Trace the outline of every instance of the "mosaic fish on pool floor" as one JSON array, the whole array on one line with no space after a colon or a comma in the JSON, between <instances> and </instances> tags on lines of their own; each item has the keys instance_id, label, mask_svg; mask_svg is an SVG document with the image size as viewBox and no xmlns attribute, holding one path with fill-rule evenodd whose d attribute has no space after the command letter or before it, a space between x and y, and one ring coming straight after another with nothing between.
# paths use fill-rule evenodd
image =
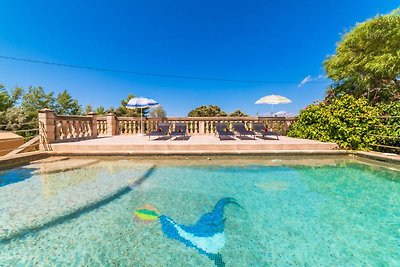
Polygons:
<instances>
[{"instance_id":1,"label":"mosaic fish on pool floor","mask_svg":"<svg viewBox=\"0 0 400 267\"><path fill-rule=\"evenodd\" d=\"M224 209L227 204L234 204L240 206L238 202L233 198L222 198L217 203L212 211L203 215L194 225L184 225L178 224L171 218L165 215L161 215L158 217L161 223L163 233L169 238L177 240L189 247L194 248L202 254L213 260L217 267L226 266L219 251L225 246L225 237L224 230L225 226ZM145 219L149 213L154 217L154 210L147 211L143 208L134 212L136 217L139 214L143 214Z\"/></svg>"}]
</instances>

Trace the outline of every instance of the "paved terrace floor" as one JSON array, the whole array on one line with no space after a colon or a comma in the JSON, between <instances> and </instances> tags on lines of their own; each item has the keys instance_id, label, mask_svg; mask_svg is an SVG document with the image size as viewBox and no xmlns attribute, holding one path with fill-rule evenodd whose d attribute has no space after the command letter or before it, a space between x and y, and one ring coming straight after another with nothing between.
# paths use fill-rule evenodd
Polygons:
<instances>
[{"instance_id":1,"label":"paved terrace floor","mask_svg":"<svg viewBox=\"0 0 400 267\"><path fill-rule=\"evenodd\" d=\"M147 136L133 135L118 135L120 136L100 137L95 139L72 142L59 143L51 145L53 152L77 154L125 153L142 154L173 154L196 153L259 153L277 151L328 151L337 149L337 145L333 143L315 141L311 140L291 138L282 136L278 140L270 139L263 139L259 138L246 140L237 139L233 140L220 140L216 136L210 135L195 135L186 140L170 139L153 139L149 140Z\"/></svg>"}]
</instances>

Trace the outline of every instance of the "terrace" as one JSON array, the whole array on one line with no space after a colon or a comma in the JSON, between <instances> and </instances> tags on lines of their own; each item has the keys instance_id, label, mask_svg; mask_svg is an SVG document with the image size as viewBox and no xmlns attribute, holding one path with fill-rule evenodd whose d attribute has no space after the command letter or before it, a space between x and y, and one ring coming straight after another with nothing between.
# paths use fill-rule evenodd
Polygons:
<instances>
[{"instance_id":1,"label":"terrace","mask_svg":"<svg viewBox=\"0 0 400 267\"><path fill-rule=\"evenodd\" d=\"M297 118L275 117L262 118L258 117L211 117L153 118L146 119L141 123L140 118L124 117L115 117L114 114L109 114L105 117L98 117L95 113L87 116L60 116L49 110L41 110L39 114L40 128L40 146L41 150L64 154L159 154L214 153L234 154L247 153L272 153L276 151L287 151L291 152L300 151L331 151L337 149L337 145L332 143L286 137L286 134L290 126ZM254 139L236 138L232 140L219 140L215 135L215 125L219 122L224 122L230 125L234 122L244 122L247 128L251 129L254 122L262 122L280 135L279 140L258 137ZM158 122L170 122L172 126L177 122L186 124L188 138L184 139L158 138L149 138L144 134L157 129Z\"/></svg>"}]
</instances>

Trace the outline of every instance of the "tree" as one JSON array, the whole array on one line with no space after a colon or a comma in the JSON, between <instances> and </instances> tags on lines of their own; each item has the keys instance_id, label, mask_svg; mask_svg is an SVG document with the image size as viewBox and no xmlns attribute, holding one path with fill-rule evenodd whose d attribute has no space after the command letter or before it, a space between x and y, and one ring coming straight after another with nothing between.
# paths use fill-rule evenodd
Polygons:
<instances>
[{"instance_id":1,"label":"tree","mask_svg":"<svg viewBox=\"0 0 400 267\"><path fill-rule=\"evenodd\" d=\"M107 113L107 112L103 106L98 106L100 107L97 107L95 112L97 113L95 114L102 115L106 115Z\"/></svg>"},{"instance_id":2,"label":"tree","mask_svg":"<svg viewBox=\"0 0 400 267\"><path fill-rule=\"evenodd\" d=\"M31 120L21 108L17 107L12 107L5 111L0 112L0 124L7 126L0 127L0 130L16 131L16 133L28 139L33 136L37 135L37 130L33 130L38 128L37 120ZM33 131L27 131L31 130Z\"/></svg>"},{"instance_id":3,"label":"tree","mask_svg":"<svg viewBox=\"0 0 400 267\"><path fill-rule=\"evenodd\" d=\"M227 116L227 113L222 110L221 109L219 106L214 105L210 105L208 106L202 105L192 110L188 113L188 117L223 117Z\"/></svg>"},{"instance_id":4,"label":"tree","mask_svg":"<svg viewBox=\"0 0 400 267\"><path fill-rule=\"evenodd\" d=\"M82 109L77 100L72 98L72 97L65 89L63 92L59 93L56 99L56 110L55 108L56 113L60 114L73 115L78 115L82 113Z\"/></svg>"},{"instance_id":5,"label":"tree","mask_svg":"<svg viewBox=\"0 0 400 267\"><path fill-rule=\"evenodd\" d=\"M18 87L15 88L10 95L2 84L0 84L0 112L5 111L10 108L14 106L17 101L21 96L22 92L22 88Z\"/></svg>"},{"instance_id":6,"label":"tree","mask_svg":"<svg viewBox=\"0 0 400 267\"><path fill-rule=\"evenodd\" d=\"M93 106L91 104L87 104L84 109L84 114L88 114L93 112Z\"/></svg>"},{"instance_id":7,"label":"tree","mask_svg":"<svg viewBox=\"0 0 400 267\"><path fill-rule=\"evenodd\" d=\"M23 93L23 91L22 87L18 87L18 86L13 89L15 90L12 90L11 97L12 105L14 106L18 100L22 97Z\"/></svg>"},{"instance_id":8,"label":"tree","mask_svg":"<svg viewBox=\"0 0 400 267\"><path fill-rule=\"evenodd\" d=\"M134 98L135 97L133 94L129 94L126 99L121 101L121 105L115 110L116 116L133 117L140 117L142 111L142 116L147 117L148 113L148 108L144 108L141 112L141 108L129 109L126 106L130 99Z\"/></svg>"},{"instance_id":9,"label":"tree","mask_svg":"<svg viewBox=\"0 0 400 267\"><path fill-rule=\"evenodd\" d=\"M5 89L3 85L0 84L0 112L5 111L12 106L11 96L9 94Z\"/></svg>"},{"instance_id":10,"label":"tree","mask_svg":"<svg viewBox=\"0 0 400 267\"><path fill-rule=\"evenodd\" d=\"M17 102L21 97L23 91L21 87L15 87L9 94L5 89L3 85L0 85L0 126L1 124L0 130L4 130L13 131L22 136L27 140L36 135L38 126L37 121L37 112L36 114L36 118L33 116L29 117L27 113L20 107L16 106Z\"/></svg>"},{"instance_id":11,"label":"tree","mask_svg":"<svg viewBox=\"0 0 400 267\"><path fill-rule=\"evenodd\" d=\"M149 114L150 117L153 118L165 118L166 116L166 112L164 108L161 105L157 107L152 109Z\"/></svg>"},{"instance_id":12,"label":"tree","mask_svg":"<svg viewBox=\"0 0 400 267\"><path fill-rule=\"evenodd\" d=\"M115 115L116 111L114 107L109 107L106 111L106 113L114 113Z\"/></svg>"},{"instance_id":13,"label":"tree","mask_svg":"<svg viewBox=\"0 0 400 267\"><path fill-rule=\"evenodd\" d=\"M36 87L30 86L27 93L23 95L22 99L22 103L21 106L23 110L28 116L31 119L37 119L38 111L39 110L45 108L55 110L56 106L54 95L54 91L47 94L44 91L42 87Z\"/></svg>"},{"instance_id":14,"label":"tree","mask_svg":"<svg viewBox=\"0 0 400 267\"><path fill-rule=\"evenodd\" d=\"M229 117L248 117L248 115L243 112L239 109L236 110L229 114Z\"/></svg>"},{"instance_id":15,"label":"tree","mask_svg":"<svg viewBox=\"0 0 400 267\"><path fill-rule=\"evenodd\" d=\"M345 34L336 49L336 53L328 58L324 63L325 69L328 77L332 79L335 83L328 89L327 96L328 99L347 93L357 97L366 97L370 103L374 104L381 101L385 102L396 101L400 100L400 23L400 8L387 15L378 16L365 22L357 24L351 31Z\"/></svg>"}]
</instances>

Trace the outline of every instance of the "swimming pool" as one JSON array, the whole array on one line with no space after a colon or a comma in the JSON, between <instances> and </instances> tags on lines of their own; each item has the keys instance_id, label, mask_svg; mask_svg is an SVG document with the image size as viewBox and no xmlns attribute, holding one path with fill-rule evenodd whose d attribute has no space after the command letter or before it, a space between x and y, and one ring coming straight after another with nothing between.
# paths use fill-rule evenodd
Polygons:
<instances>
[{"instance_id":1,"label":"swimming pool","mask_svg":"<svg viewBox=\"0 0 400 267\"><path fill-rule=\"evenodd\" d=\"M55 265L60 266L221 266L333 266L385 265L395 266L400 264L400 172L348 158L320 159L242 158L188 158L182 157L171 160L143 159L139 161L150 165L138 165L139 160L105 159L96 164L81 169L46 175L46 179L66 179L70 177L79 177L66 184L56 185L50 198L42 197L46 202L70 187L87 183L82 190L90 190L86 186L98 183L105 185L119 181L130 181L127 186L117 187L109 194L100 194L105 200L95 199L93 203L61 215L61 219L52 218L39 226L3 239L0 244L0 265L9 266ZM43 189L44 174L32 174L32 177L0 187L0 197L5 188L12 186L36 185ZM139 180L132 181L132 174L146 167Z\"/></svg>"}]
</instances>

